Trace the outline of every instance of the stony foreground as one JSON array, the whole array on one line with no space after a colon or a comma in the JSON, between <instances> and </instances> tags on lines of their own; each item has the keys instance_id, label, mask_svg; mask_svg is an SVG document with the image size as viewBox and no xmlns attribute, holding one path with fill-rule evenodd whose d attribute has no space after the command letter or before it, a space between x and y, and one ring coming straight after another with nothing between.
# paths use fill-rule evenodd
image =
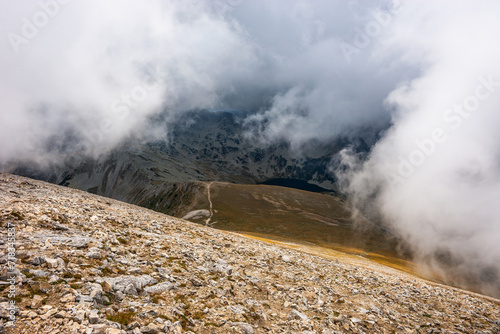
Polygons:
<instances>
[{"instance_id":1,"label":"stony foreground","mask_svg":"<svg viewBox=\"0 0 500 334\"><path fill-rule=\"evenodd\" d=\"M7 174L0 174L0 248L1 278L0 325L6 333L329 333L500 333L500 301L459 290L441 286L395 271L369 269L340 260L329 260L194 224L141 208L83 192Z\"/></svg>"}]
</instances>

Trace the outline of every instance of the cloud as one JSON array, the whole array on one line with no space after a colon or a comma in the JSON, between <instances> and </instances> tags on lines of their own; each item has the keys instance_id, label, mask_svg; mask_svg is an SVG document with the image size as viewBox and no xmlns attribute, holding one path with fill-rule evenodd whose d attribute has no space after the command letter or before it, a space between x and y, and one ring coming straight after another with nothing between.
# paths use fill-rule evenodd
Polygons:
<instances>
[{"instance_id":1,"label":"cloud","mask_svg":"<svg viewBox=\"0 0 500 334\"><path fill-rule=\"evenodd\" d=\"M272 69L271 76L277 83L278 91L273 96L269 106L261 108L261 112L248 119L247 123L261 141L267 142L279 139L286 139L296 146L311 139L327 139L362 125L382 123L388 120L389 113L383 106L382 102L389 92L401 81L414 77L417 72L415 68L408 66L403 67L396 63L394 58L379 57L373 50L377 40L381 38L397 13L398 4L389 2L366 2L364 6L355 1L347 2L316 1L312 2L288 2L289 10L282 10L286 6L281 2L248 2L260 9L258 15L252 16L256 8L246 10L245 17L240 20L252 35L262 38L258 41L278 60ZM376 25L378 32L370 37L365 34L368 24ZM358 43L359 35L364 35L365 40L363 46ZM342 45L348 45L352 53L343 52ZM379 23L380 16L385 18L385 22ZM259 22L258 26L245 22Z\"/></svg>"},{"instance_id":2,"label":"cloud","mask_svg":"<svg viewBox=\"0 0 500 334\"><path fill-rule=\"evenodd\" d=\"M273 121L261 137L269 141L282 137L298 143L316 136L323 138L334 136L347 127L369 122L388 115L380 103L398 80L412 72L384 65L371 57L368 47L355 54L348 62L339 45L340 40L349 42L356 36L352 31L373 19L371 12L374 8L387 11L392 5L385 2L368 2L365 6L355 2L333 1L239 1L219 0L211 2L150 0L145 2L111 0L106 2L55 0L9 2L4 0L0 27L5 37L0 44L1 93L2 123L0 161L25 158L52 161L74 151L95 155L108 151L128 137L160 132L146 130L147 118L162 112L173 114L196 108L244 110L261 113L254 121L263 117Z\"/></svg>"},{"instance_id":3,"label":"cloud","mask_svg":"<svg viewBox=\"0 0 500 334\"><path fill-rule=\"evenodd\" d=\"M431 270L440 272L449 282L460 284L482 285L483 292L499 295L500 267L500 212L497 204L500 193L500 134L497 129L500 122L500 67L497 60L500 55L500 47L495 43L500 27L498 2L485 0L478 3L437 1L423 3L408 3L394 21L384 39L378 46L379 50L400 53L400 58L411 66L419 66L422 70L417 78L402 84L388 95L386 102L393 110L393 125L372 150L367 160L361 163L355 161L355 157L344 151L344 163L351 167L350 172L342 175L356 206L377 215L409 242L417 258Z\"/></svg>"},{"instance_id":4,"label":"cloud","mask_svg":"<svg viewBox=\"0 0 500 334\"><path fill-rule=\"evenodd\" d=\"M65 3L59 0L16 2L3 1L2 30L6 34L0 46L0 64L2 75L0 80L1 122L3 128L0 137L1 146L0 161L24 157L46 159L49 153L71 150L79 150L89 154L98 154L118 144L129 136L143 132L147 118L166 109L173 112L199 108L217 107L236 81L249 75L259 65L252 44L240 30L235 22L220 13L221 9L213 9L202 3L151 0L143 3L132 1L72 1ZM67 141L71 136L73 140L71 148L48 149L63 138Z\"/></svg>"}]
</instances>

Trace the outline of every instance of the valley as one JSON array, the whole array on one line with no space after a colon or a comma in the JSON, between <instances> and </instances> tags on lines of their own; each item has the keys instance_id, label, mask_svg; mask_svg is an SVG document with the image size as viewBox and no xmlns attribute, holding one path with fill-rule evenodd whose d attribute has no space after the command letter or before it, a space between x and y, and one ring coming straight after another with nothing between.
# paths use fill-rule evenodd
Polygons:
<instances>
[{"instance_id":1,"label":"valley","mask_svg":"<svg viewBox=\"0 0 500 334\"><path fill-rule=\"evenodd\" d=\"M362 223L354 223L349 209L343 200L332 195L270 185L244 185L219 182L207 182L180 217L202 225L208 225L218 229L235 232L256 238L269 240L319 250L326 253L331 250L363 257L402 270L415 273L414 265L399 255L397 238L387 231L365 219Z\"/></svg>"}]
</instances>

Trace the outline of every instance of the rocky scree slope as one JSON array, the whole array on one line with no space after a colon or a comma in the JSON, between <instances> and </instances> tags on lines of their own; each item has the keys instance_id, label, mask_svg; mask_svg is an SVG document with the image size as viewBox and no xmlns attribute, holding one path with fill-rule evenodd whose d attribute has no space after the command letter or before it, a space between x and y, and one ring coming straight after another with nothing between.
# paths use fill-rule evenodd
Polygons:
<instances>
[{"instance_id":1,"label":"rocky scree slope","mask_svg":"<svg viewBox=\"0 0 500 334\"><path fill-rule=\"evenodd\" d=\"M500 329L500 306L498 300L428 282L392 269L376 270L377 266L357 266L344 260L332 260L284 248L268 243L198 225L128 204L67 188L8 174L0 174L0 250L1 272L0 327L6 333L238 333L498 333ZM8 270L8 225L15 229L15 257L12 261L13 271ZM15 297L9 296L11 277L15 278ZM15 313L15 322L9 322L11 313ZM8 311L13 303L17 308L15 312Z\"/></svg>"}]
</instances>

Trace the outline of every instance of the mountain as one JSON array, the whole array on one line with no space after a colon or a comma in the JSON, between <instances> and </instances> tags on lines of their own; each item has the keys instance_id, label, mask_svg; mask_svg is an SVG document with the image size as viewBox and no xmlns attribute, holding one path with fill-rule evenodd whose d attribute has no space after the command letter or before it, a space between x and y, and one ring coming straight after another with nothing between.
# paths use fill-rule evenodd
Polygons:
<instances>
[{"instance_id":1,"label":"mountain","mask_svg":"<svg viewBox=\"0 0 500 334\"><path fill-rule=\"evenodd\" d=\"M362 129L321 142L313 141L298 148L292 148L286 142L262 143L248 135L249 131L244 125L245 113L227 112L212 112L204 110L185 112L165 124L162 138L146 141L132 140L108 153L97 158L73 159L63 164L59 163L47 168L40 168L30 162L13 164L7 171L20 175L31 177L74 188L139 205L176 216L183 212L185 205L190 203L200 190L200 185L195 181L218 181L245 184L267 183L293 186L298 183L317 186L316 189L333 192L337 190L336 180L331 170L333 157L342 149L350 145L361 151L368 151L370 146L377 138L379 129ZM159 118L151 120L152 126L157 123L162 124L163 120Z\"/></svg>"},{"instance_id":2,"label":"mountain","mask_svg":"<svg viewBox=\"0 0 500 334\"><path fill-rule=\"evenodd\" d=\"M246 113L198 111L181 114L165 123L166 116L150 120L159 129L163 129L164 136L157 135L148 141L135 139L98 158L75 159L53 165L49 170L29 163L14 163L8 170L16 174L28 176L145 207L156 211L204 224L210 216L213 227L277 240L299 242L367 257L396 268L413 272L413 265L406 260L414 259L414 253L403 238L374 220L362 219L361 223L351 219L352 212L344 205L342 210L338 210L334 203L342 203L342 196L337 193L337 184L331 169L337 168L335 156L342 148L349 147L361 154L366 153L382 132L378 129L361 129L320 142L310 142L301 147L291 147L285 142L264 143L248 135L249 129L245 127ZM487 270L475 270L457 274L454 270L457 262L452 258L435 253L443 271L430 270L422 260L418 273L429 279L496 296L500 294L495 275ZM212 195L212 211L207 195ZM309 190L301 193L294 188Z\"/></svg>"},{"instance_id":3,"label":"mountain","mask_svg":"<svg viewBox=\"0 0 500 334\"><path fill-rule=\"evenodd\" d=\"M122 202L76 190L8 174L0 174L0 260L4 265L0 272L2 287L0 294L0 331L7 333L94 333L98 334L173 333L381 333L479 333L498 333L500 329L500 300L426 281L358 256L353 256L329 249L249 237L213 229ZM7 238L14 239L13 248Z\"/></svg>"}]
</instances>

